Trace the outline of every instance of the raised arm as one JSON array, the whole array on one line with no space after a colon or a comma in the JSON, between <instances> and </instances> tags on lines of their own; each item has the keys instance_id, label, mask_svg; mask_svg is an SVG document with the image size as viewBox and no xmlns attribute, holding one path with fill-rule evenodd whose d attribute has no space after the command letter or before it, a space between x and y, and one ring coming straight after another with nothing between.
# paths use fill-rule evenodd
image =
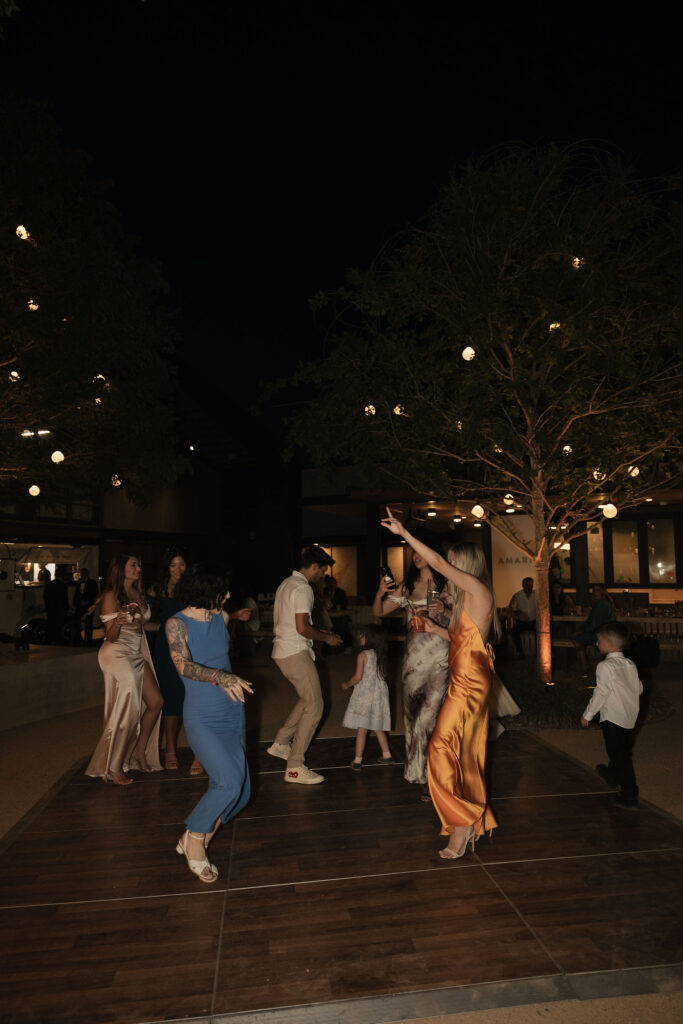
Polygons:
<instances>
[{"instance_id":1,"label":"raised arm","mask_svg":"<svg viewBox=\"0 0 683 1024\"><path fill-rule=\"evenodd\" d=\"M382 520L382 524L393 533L403 537L413 550L423 558L432 568L451 581L460 589L474 598L476 602L485 605L487 610L491 603L491 593L488 587L474 576L455 567L438 553L414 537L392 513L387 506L387 516Z\"/></svg>"},{"instance_id":2,"label":"raised arm","mask_svg":"<svg viewBox=\"0 0 683 1024\"><path fill-rule=\"evenodd\" d=\"M165 627L171 658L176 669L181 676L219 686L234 700L244 701L245 692L253 693L253 689L249 683L234 674L222 669L213 669L192 661L187 642L187 629L182 620L174 616L167 620Z\"/></svg>"}]
</instances>

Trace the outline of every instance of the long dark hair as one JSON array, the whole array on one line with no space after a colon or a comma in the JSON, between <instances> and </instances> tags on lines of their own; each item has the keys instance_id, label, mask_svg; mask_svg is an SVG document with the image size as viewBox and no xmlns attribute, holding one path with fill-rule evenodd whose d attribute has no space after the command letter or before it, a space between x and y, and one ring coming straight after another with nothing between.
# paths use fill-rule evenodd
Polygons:
<instances>
[{"instance_id":1,"label":"long dark hair","mask_svg":"<svg viewBox=\"0 0 683 1024\"><path fill-rule=\"evenodd\" d=\"M108 568L107 581L108 587L113 593L118 604L122 606L128 604L129 600L125 590L125 567L129 559L133 558L140 562L139 555L128 553L116 554L111 560ZM141 603L145 603L143 586L142 572L136 584L136 588L141 599Z\"/></svg>"},{"instance_id":2,"label":"long dark hair","mask_svg":"<svg viewBox=\"0 0 683 1024\"><path fill-rule=\"evenodd\" d=\"M187 607L194 607L211 611L219 610L222 606L224 597L230 586L231 574L226 567L218 563L205 561L189 567L180 579L174 595Z\"/></svg>"},{"instance_id":3,"label":"long dark hair","mask_svg":"<svg viewBox=\"0 0 683 1024\"><path fill-rule=\"evenodd\" d=\"M403 586L408 595L411 596L420 573L420 569L415 564L413 556L411 554L410 563L404 575ZM428 566L430 572L434 583L434 588L438 593L442 592L446 584L445 577ZM432 547L433 541L429 543L422 537L417 537L426 545Z\"/></svg>"},{"instance_id":4,"label":"long dark hair","mask_svg":"<svg viewBox=\"0 0 683 1024\"><path fill-rule=\"evenodd\" d=\"M373 624L370 624L359 627L356 645L358 652L370 650L374 650L376 654L378 669L381 676L386 682L388 671L388 648L386 635L384 631L380 626ZM361 636L365 636L366 642L364 646L360 645Z\"/></svg>"},{"instance_id":5,"label":"long dark hair","mask_svg":"<svg viewBox=\"0 0 683 1024\"><path fill-rule=\"evenodd\" d=\"M160 563L156 587L155 589L157 598L161 599L168 596L168 586L170 578L170 565L173 560L178 557L185 561L187 572L188 560L184 552L174 547L170 547L165 550Z\"/></svg>"}]
</instances>

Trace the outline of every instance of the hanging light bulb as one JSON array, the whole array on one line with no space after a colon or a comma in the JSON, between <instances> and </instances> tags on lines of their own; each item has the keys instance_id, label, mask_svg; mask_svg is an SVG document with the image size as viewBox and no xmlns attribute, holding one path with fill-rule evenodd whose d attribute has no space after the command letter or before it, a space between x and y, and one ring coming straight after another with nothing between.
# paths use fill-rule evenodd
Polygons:
<instances>
[{"instance_id":1,"label":"hanging light bulb","mask_svg":"<svg viewBox=\"0 0 683 1024\"><path fill-rule=\"evenodd\" d=\"M405 410L403 405L398 404L394 407L393 411L395 415L400 416L405 415Z\"/></svg>"},{"instance_id":2,"label":"hanging light bulb","mask_svg":"<svg viewBox=\"0 0 683 1024\"><path fill-rule=\"evenodd\" d=\"M114 487L120 487L123 482L120 477L115 473L111 478L111 482Z\"/></svg>"},{"instance_id":3,"label":"hanging light bulb","mask_svg":"<svg viewBox=\"0 0 683 1024\"><path fill-rule=\"evenodd\" d=\"M51 461L56 464L62 463L65 459L64 453L59 450L54 450L51 455Z\"/></svg>"},{"instance_id":4,"label":"hanging light bulb","mask_svg":"<svg viewBox=\"0 0 683 1024\"><path fill-rule=\"evenodd\" d=\"M35 432L27 428L22 431L20 436L25 437L31 437L35 436Z\"/></svg>"},{"instance_id":5,"label":"hanging light bulb","mask_svg":"<svg viewBox=\"0 0 683 1024\"><path fill-rule=\"evenodd\" d=\"M456 423L456 428L460 431L462 431L463 427L462 421L461 420L457 420Z\"/></svg>"},{"instance_id":6,"label":"hanging light bulb","mask_svg":"<svg viewBox=\"0 0 683 1024\"><path fill-rule=\"evenodd\" d=\"M573 451L572 445L567 444L563 446L562 451L565 455L571 454Z\"/></svg>"},{"instance_id":7,"label":"hanging light bulb","mask_svg":"<svg viewBox=\"0 0 683 1024\"><path fill-rule=\"evenodd\" d=\"M370 404L365 406L364 412L367 417L376 415L376 409L374 405Z\"/></svg>"},{"instance_id":8,"label":"hanging light bulb","mask_svg":"<svg viewBox=\"0 0 683 1024\"><path fill-rule=\"evenodd\" d=\"M24 225L19 225L16 229L16 234L20 239L24 240L28 240L30 236L29 232Z\"/></svg>"},{"instance_id":9,"label":"hanging light bulb","mask_svg":"<svg viewBox=\"0 0 683 1024\"><path fill-rule=\"evenodd\" d=\"M96 397L93 402L97 405L101 405L102 404L102 400L100 397Z\"/></svg>"},{"instance_id":10,"label":"hanging light bulb","mask_svg":"<svg viewBox=\"0 0 683 1024\"><path fill-rule=\"evenodd\" d=\"M471 510L472 514L475 518L480 519L484 517L485 511L483 507L479 504L475 504Z\"/></svg>"},{"instance_id":11,"label":"hanging light bulb","mask_svg":"<svg viewBox=\"0 0 683 1024\"><path fill-rule=\"evenodd\" d=\"M577 256L573 258L572 262L573 268L578 269L585 264L585 260Z\"/></svg>"},{"instance_id":12,"label":"hanging light bulb","mask_svg":"<svg viewBox=\"0 0 683 1024\"><path fill-rule=\"evenodd\" d=\"M508 493L504 496L503 501L505 505L510 505L514 504L514 496L510 493Z\"/></svg>"},{"instance_id":13,"label":"hanging light bulb","mask_svg":"<svg viewBox=\"0 0 683 1024\"><path fill-rule=\"evenodd\" d=\"M561 324L558 322L553 322L549 324L549 331L551 332L560 328Z\"/></svg>"},{"instance_id":14,"label":"hanging light bulb","mask_svg":"<svg viewBox=\"0 0 683 1024\"><path fill-rule=\"evenodd\" d=\"M45 436L50 435L51 431L47 429L41 429L37 431L37 435L40 436Z\"/></svg>"},{"instance_id":15,"label":"hanging light bulb","mask_svg":"<svg viewBox=\"0 0 683 1024\"><path fill-rule=\"evenodd\" d=\"M93 377L93 383L97 383L95 382L100 381L106 383L106 378L103 374L99 373Z\"/></svg>"},{"instance_id":16,"label":"hanging light bulb","mask_svg":"<svg viewBox=\"0 0 683 1024\"><path fill-rule=\"evenodd\" d=\"M429 510L426 515L431 518L432 518L437 516L437 512L433 510Z\"/></svg>"},{"instance_id":17,"label":"hanging light bulb","mask_svg":"<svg viewBox=\"0 0 683 1024\"><path fill-rule=\"evenodd\" d=\"M30 311L34 311L38 310L39 306L37 302L33 299L32 298L28 300L27 304L28 308Z\"/></svg>"},{"instance_id":18,"label":"hanging light bulb","mask_svg":"<svg viewBox=\"0 0 683 1024\"><path fill-rule=\"evenodd\" d=\"M191 444L188 446L190 452L194 452L195 450L195 446Z\"/></svg>"},{"instance_id":19,"label":"hanging light bulb","mask_svg":"<svg viewBox=\"0 0 683 1024\"><path fill-rule=\"evenodd\" d=\"M453 518L453 522L456 523L458 523L462 521L462 517L458 516L454 516Z\"/></svg>"},{"instance_id":20,"label":"hanging light bulb","mask_svg":"<svg viewBox=\"0 0 683 1024\"><path fill-rule=\"evenodd\" d=\"M10 382L16 382L21 379L20 375L17 370L12 370L9 374L9 378Z\"/></svg>"},{"instance_id":21,"label":"hanging light bulb","mask_svg":"<svg viewBox=\"0 0 683 1024\"><path fill-rule=\"evenodd\" d=\"M478 522L476 522L472 525L476 528L480 528L482 527L482 523Z\"/></svg>"},{"instance_id":22,"label":"hanging light bulb","mask_svg":"<svg viewBox=\"0 0 683 1024\"><path fill-rule=\"evenodd\" d=\"M618 511L615 505L610 502L603 507L602 511L605 518L611 519L616 517Z\"/></svg>"},{"instance_id":23,"label":"hanging light bulb","mask_svg":"<svg viewBox=\"0 0 683 1024\"><path fill-rule=\"evenodd\" d=\"M473 347L468 346L463 349L461 354L463 359L466 361L472 361L475 357L475 351Z\"/></svg>"},{"instance_id":24,"label":"hanging light bulb","mask_svg":"<svg viewBox=\"0 0 683 1024\"><path fill-rule=\"evenodd\" d=\"M640 473L640 468L636 465L630 465L627 470L628 474L633 478L636 478Z\"/></svg>"},{"instance_id":25,"label":"hanging light bulb","mask_svg":"<svg viewBox=\"0 0 683 1024\"><path fill-rule=\"evenodd\" d=\"M506 509L505 510L506 514L513 514L515 513L515 509L513 508L508 508Z\"/></svg>"},{"instance_id":26,"label":"hanging light bulb","mask_svg":"<svg viewBox=\"0 0 683 1024\"><path fill-rule=\"evenodd\" d=\"M503 447L497 443L493 445L493 451L498 454L502 453L503 451Z\"/></svg>"},{"instance_id":27,"label":"hanging light bulb","mask_svg":"<svg viewBox=\"0 0 683 1024\"><path fill-rule=\"evenodd\" d=\"M34 485L30 486L28 490L31 496L36 497L40 494L40 487L34 484Z\"/></svg>"},{"instance_id":28,"label":"hanging light bulb","mask_svg":"<svg viewBox=\"0 0 683 1024\"><path fill-rule=\"evenodd\" d=\"M605 480L606 474L598 467L596 467L593 472L593 478L598 482Z\"/></svg>"}]
</instances>

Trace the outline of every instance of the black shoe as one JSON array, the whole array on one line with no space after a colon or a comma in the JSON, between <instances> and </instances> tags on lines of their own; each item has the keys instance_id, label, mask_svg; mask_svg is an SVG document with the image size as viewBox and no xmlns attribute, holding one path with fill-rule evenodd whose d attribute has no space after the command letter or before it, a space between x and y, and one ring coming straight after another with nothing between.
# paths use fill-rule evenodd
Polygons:
<instances>
[{"instance_id":1,"label":"black shoe","mask_svg":"<svg viewBox=\"0 0 683 1024\"><path fill-rule=\"evenodd\" d=\"M603 764L596 764L596 771L606 783L612 787L616 787L617 783L610 774L607 766Z\"/></svg>"},{"instance_id":2,"label":"black shoe","mask_svg":"<svg viewBox=\"0 0 683 1024\"><path fill-rule=\"evenodd\" d=\"M638 810L638 803L637 799L627 800L624 795L621 793L614 797L614 804L618 807L629 810Z\"/></svg>"},{"instance_id":3,"label":"black shoe","mask_svg":"<svg viewBox=\"0 0 683 1024\"><path fill-rule=\"evenodd\" d=\"M397 764L399 763L392 755L388 759L381 755L377 760L377 764Z\"/></svg>"},{"instance_id":4,"label":"black shoe","mask_svg":"<svg viewBox=\"0 0 683 1024\"><path fill-rule=\"evenodd\" d=\"M351 769L356 772L361 772L362 768L362 762L358 762L354 760L350 764Z\"/></svg>"}]
</instances>

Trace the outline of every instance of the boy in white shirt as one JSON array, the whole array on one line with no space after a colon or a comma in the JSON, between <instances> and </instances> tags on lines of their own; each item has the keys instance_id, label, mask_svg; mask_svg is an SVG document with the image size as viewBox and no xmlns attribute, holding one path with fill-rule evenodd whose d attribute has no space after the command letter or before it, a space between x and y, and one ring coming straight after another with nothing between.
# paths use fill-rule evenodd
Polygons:
<instances>
[{"instance_id":1,"label":"boy in white shirt","mask_svg":"<svg viewBox=\"0 0 683 1024\"><path fill-rule=\"evenodd\" d=\"M635 664L623 656L623 650L628 641L628 629L624 623L610 622L596 628L598 650L607 657L596 667L596 689L581 719L581 726L587 727L596 713L600 711L600 723L610 764L596 766L598 773L611 785L620 787L621 791L615 798L615 803L621 807L635 810L638 806L638 791L632 761L632 749L634 730L639 711L639 698L643 689Z\"/></svg>"}]
</instances>

